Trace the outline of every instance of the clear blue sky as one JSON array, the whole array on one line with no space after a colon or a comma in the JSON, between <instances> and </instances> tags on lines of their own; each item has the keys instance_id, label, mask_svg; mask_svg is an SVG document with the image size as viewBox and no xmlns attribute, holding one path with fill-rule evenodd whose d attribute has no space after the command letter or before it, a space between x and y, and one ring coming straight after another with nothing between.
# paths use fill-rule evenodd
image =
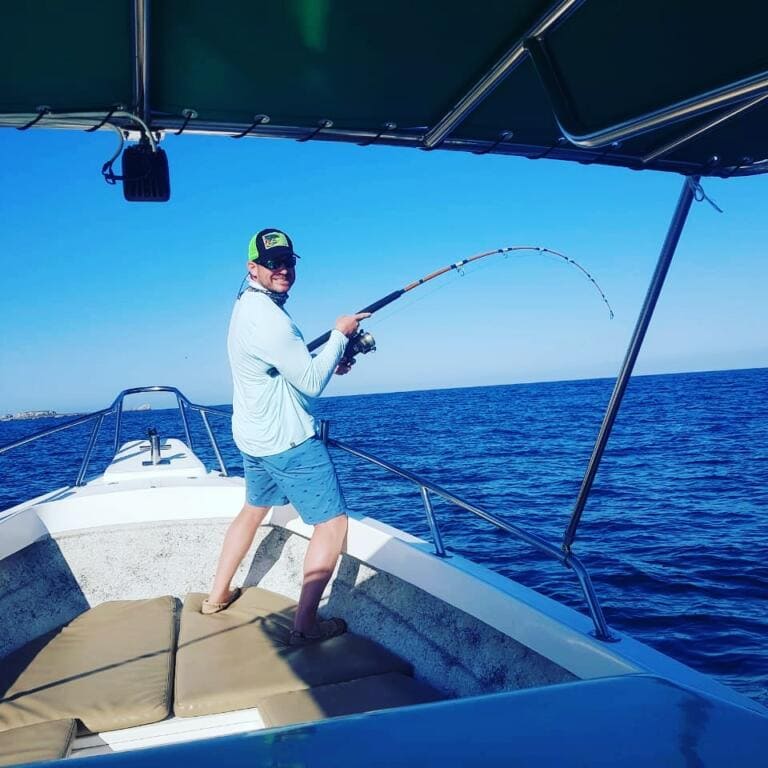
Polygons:
<instances>
[{"instance_id":1,"label":"clear blue sky","mask_svg":"<svg viewBox=\"0 0 768 768\"><path fill-rule=\"evenodd\" d=\"M269 225L286 229L302 257L288 307L309 340L330 327L338 314L350 312L448 262L503 245L536 244L563 251L593 272L617 311L613 322L591 285L573 268L540 254L488 260L462 278L454 273L404 298L367 323L380 349L330 385L328 395L613 376L617 373L681 187L681 177L548 161L325 144L187 136L164 141L171 163L172 199L168 204L129 204L100 178L99 168L115 149L115 134L1 130L2 185L0 189L0 257L2 264L0 412L49 408L65 412L103 408L123 387L174 383L195 401L218 404L231 401L225 339L231 305L244 270L247 242L254 232ZM705 203L695 204L637 367L638 374L768 366L765 178L705 181L706 190L726 212L720 215Z\"/></svg>"}]
</instances>

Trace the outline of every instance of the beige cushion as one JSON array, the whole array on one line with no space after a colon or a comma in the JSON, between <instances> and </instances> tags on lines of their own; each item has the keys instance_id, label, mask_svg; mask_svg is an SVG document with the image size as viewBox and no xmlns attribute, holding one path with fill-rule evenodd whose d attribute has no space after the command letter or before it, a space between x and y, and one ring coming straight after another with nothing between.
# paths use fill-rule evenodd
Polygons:
<instances>
[{"instance_id":1,"label":"beige cushion","mask_svg":"<svg viewBox=\"0 0 768 768\"><path fill-rule=\"evenodd\" d=\"M428 685L400 673L389 673L272 696L259 703L260 714L267 726L279 726L321 720L326 718L437 701L444 697Z\"/></svg>"},{"instance_id":2,"label":"beige cushion","mask_svg":"<svg viewBox=\"0 0 768 768\"><path fill-rule=\"evenodd\" d=\"M183 607L176 667L174 712L180 716L210 714L257 706L258 702L274 694L394 671L410 675L410 665L371 641L350 633L305 647L288 647L287 642L292 624L293 601L256 587L249 589L225 611L211 615L201 615L200 608L204 595L188 594Z\"/></svg>"},{"instance_id":3,"label":"beige cushion","mask_svg":"<svg viewBox=\"0 0 768 768\"><path fill-rule=\"evenodd\" d=\"M0 766L6 766L39 761L61 759L68 755L76 730L76 721L72 719L66 719L50 722L37 724L0 732Z\"/></svg>"},{"instance_id":4,"label":"beige cushion","mask_svg":"<svg viewBox=\"0 0 768 768\"><path fill-rule=\"evenodd\" d=\"M122 728L163 720L169 714L175 639L174 597L162 597L148 600L107 602L85 612L52 636L21 649L2 662L3 695L0 699L0 730L66 718L78 718L92 732Z\"/></svg>"}]
</instances>

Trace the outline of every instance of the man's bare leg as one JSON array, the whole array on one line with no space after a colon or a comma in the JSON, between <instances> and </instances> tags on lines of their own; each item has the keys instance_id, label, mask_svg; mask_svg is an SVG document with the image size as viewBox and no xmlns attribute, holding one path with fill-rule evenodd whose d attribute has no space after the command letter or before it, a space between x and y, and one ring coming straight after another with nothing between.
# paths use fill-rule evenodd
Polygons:
<instances>
[{"instance_id":1,"label":"man's bare leg","mask_svg":"<svg viewBox=\"0 0 768 768\"><path fill-rule=\"evenodd\" d=\"M308 547L304 562L304 576L302 589L294 621L294 629L304 634L311 633L317 623L317 609L324 590L332 574L341 551L347 531L347 515L340 515L326 522L316 525Z\"/></svg>"},{"instance_id":2,"label":"man's bare leg","mask_svg":"<svg viewBox=\"0 0 768 768\"><path fill-rule=\"evenodd\" d=\"M269 508L254 506L246 503L230 525L225 536L212 589L208 599L212 603L219 603L226 602L232 594L230 587L232 579L237 569L251 546L256 532L264 518Z\"/></svg>"}]
</instances>

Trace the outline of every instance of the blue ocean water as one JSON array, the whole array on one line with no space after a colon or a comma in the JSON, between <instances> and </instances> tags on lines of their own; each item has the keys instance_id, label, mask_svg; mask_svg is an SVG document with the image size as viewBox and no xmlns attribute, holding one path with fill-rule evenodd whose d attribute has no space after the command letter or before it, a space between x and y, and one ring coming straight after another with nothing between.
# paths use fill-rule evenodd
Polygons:
<instances>
[{"instance_id":1,"label":"blue ocean water","mask_svg":"<svg viewBox=\"0 0 768 768\"><path fill-rule=\"evenodd\" d=\"M573 548L590 571L609 624L768 705L768 563L768 369L636 377L630 383ZM561 541L613 383L612 379L397 393L322 399L318 414L330 420L333 437L423 476L501 518L556 543ZM573 573L472 515L438 500L435 507L447 547L580 610L585 610ZM44 442L0 456L0 510L74 480L90 430L89 425L47 437ZM425 538L430 538L417 488L347 454L333 452L350 507ZM177 411L126 412L122 438L145 436L147 426L155 425L162 437L184 436ZM0 422L0 445L59 421L58 420ZM213 423L232 473L243 474L226 418ZM199 418L192 419L195 448L211 468L215 463ZM97 451L89 476L101 471L111 456L107 439ZM112 422L104 422L105 436L115 428Z\"/></svg>"}]
</instances>

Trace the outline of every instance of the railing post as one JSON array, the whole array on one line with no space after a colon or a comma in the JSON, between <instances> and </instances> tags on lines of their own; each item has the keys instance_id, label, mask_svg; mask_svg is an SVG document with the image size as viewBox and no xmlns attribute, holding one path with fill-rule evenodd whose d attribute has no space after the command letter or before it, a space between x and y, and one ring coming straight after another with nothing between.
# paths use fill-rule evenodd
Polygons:
<instances>
[{"instance_id":1,"label":"railing post","mask_svg":"<svg viewBox=\"0 0 768 768\"><path fill-rule=\"evenodd\" d=\"M576 556L571 554L567 558L565 564L573 570L578 580L586 601L589 612L595 627L594 635L599 640L606 642L616 642L617 638L610 632L592 583L588 571Z\"/></svg>"},{"instance_id":2,"label":"railing post","mask_svg":"<svg viewBox=\"0 0 768 768\"><path fill-rule=\"evenodd\" d=\"M420 490L428 522L433 538L436 556L445 557L447 556L443 543L442 538L434 512L429 494L429 490L425 486L421 485Z\"/></svg>"},{"instance_id":3,"label":"railing post","mask_svg":"<svg viewBox=\"0 0 768 768\"><path fill-rule=\"evenodd\" d=\"M114 447L113 457L117 455L120 446L119 444L122 421L124 397L122 395L118 399L119 403L117 407L116 416Z\"/></svg>"},{"instance_id":4,"label":"railing post","mask_svg":"<svg viewBox=\"0 0 768 768\"><path fill-rule=\"evenodd\" d=\"M221 469L221 475L227 477L228 473L221 453L216 439L209 422L205 411L201 410L199 411L206 429L215 454Z\"/></svg>"},{"instance_id":5,"label":"railing post","mask_svg":"<svg viewBox=\"0 0 768 768\"><path fill-rule=\"evenodd\" d=\"M75 482L75 486L82 486L84 478L94 445L104 417L102 414L97 420L92 431L86 451L78 474Z\"/></svg>"},{"instance_id":6,"label":"railing post","mask_svg":"<svg viewBox=\"0 0 768 768\"><path fill-rule=\"evenodd\" d=\"M182 421L186 439L186 443L190 450L193 450L193 445L187 416L181 395L177 391L177 402Z\"/></svg>"}]
</instances>

